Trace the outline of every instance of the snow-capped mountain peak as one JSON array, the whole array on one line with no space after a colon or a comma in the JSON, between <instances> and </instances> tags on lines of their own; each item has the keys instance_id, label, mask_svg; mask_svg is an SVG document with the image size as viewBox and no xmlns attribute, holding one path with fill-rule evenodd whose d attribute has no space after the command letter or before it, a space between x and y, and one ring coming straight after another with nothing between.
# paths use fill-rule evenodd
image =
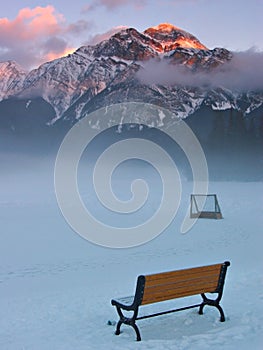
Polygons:
<instances>
[{"instance_id":1,"label":"snow-capped mountain peak","mask_svg":"<svg viewBox=\"0 0 263 350\"><path fill-rule=\"evenodd\" d=\"M206 46L201 43L196 37L189 33L175 26L168 23L162 23L157 26L151 27L145 30L144 34L148 35L158 41L162 45L164 52L169 51L175 49L179 47L186 48L192 48L202 50L208 50Z\"/></svg>"},{"instance_id":2,"label":"snow-capped mountain peak","mask_svg":"<svg viewBox=\"0 0 263 350\"><path fill-rule=\"evenodd\" d=\"M176 83L156 82L151 84L140 81L138 72L142 71L148 61L164 62L173 67L186 67L195 72L210 71L232 60L232 54L228 50L221 48L210 50L191 34L179 28L168 23L163 23L157 26L148 28L144 32L140 32L133 28L122 29L108 39L93 46L82 46L72 54L43 64L38 68L26 73L15 62L6 62L0 63L0 99L3 100L11 97L24 98L40 97L52 106L56 114L52 116L49 124L52 125L59 119L71 120L73 122L95 109L108 104L130 101L137 101L155 103L171 110L180 118L184 118L195 112L204 103L219 109L228 106L242 111L244 94L226 91L222 86L216 87L191 87ZM245 105L244 114L260 107L263 103L263 97L261 93L254 94L250 92L245 98Z\"/></svg>"}]
</instances>

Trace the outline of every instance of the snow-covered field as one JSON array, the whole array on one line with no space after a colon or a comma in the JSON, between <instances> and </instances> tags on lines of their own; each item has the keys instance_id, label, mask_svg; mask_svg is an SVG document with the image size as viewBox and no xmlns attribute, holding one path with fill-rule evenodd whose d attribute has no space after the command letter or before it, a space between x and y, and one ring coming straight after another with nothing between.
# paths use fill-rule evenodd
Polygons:
<instances>
[{"instance_id":1,"label":"snow-covered field","mask_svg":"<svg viewBox=\"0 0 263 350\"><path fill-rule=\"evenodd\" d=\"M187 234L182 235L179 229L187 207L192 184L185 180L181 205L175 220L162 234L152 241L138 247L122 249L110 249L95 245L83 239L70 229L60 212L54 196L52 171L46 172L21 159L17 164L18 174L9 164L1 174L0 223L1 227L0 244L0 350L35 350L144 349L191 349L258 350L263 348L263 290L262 271L263 183L210 182L209 193L217 193L224 220L212 220L200 219ZM231 265L228 271L222 303L226 316L226 323L219 322L219 313L215 308L206 307L203 316L198 315L197 308L138 322L143 342L136 342L133 328L123 325L121 336L114 336L115 327L107 325L108 320L117 321L116 311L110 304L111 298L133 294L137 275L222 262L230 259ZM146 307L155 310L189 304L190 300L180 299ZM191 300L199 302L199 297L195 296Z\"/></svg>"}]
</instances>

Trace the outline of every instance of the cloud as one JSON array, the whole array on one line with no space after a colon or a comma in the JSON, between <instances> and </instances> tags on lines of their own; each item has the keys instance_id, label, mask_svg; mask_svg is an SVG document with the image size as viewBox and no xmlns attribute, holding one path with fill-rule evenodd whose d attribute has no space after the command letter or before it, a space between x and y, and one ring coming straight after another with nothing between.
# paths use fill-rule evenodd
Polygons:
<instances>
[{"instance_id":1,"label":"cloud","mask_svg":"<svg viewBox=\"0 0 263 350\"><path fill-rule=\"evenodd\" d=\"M146 4L148 0L132 0L134 1L126 0L93 0L90 5L85 6L84 11L86 12L102 6L109 10L113 10L119 7L127 5L131 5L138 9L141 9Z\"/></svg>"},{"instance_id":2,"label":"cloud","mask_svg":"<svg viewBox=\"0 0 263 350\"><path fill-rule=\"evenodd\" d=\"M110 38L113 35L122 30L127 28L127 26L116 26L107 31L103 33L97 34L93 36L85 43L83 44L88 45L95 45L104 40L106 40Z\"/></svg>"},{"instance_id":3,"label":"cloud","mask_svg":"<svg viewBox=\"0 0 263 350\"><path fill-rule=\"evenodd\" d=\"M72 24L69 24L65 31L66 32L70 33L71 35L75 35L80 34L90 28L90 23L84 20L80 20Z\"/></svg>"},{"instance_id":4,"label":"cloud","mask_svg":"<svg viewBox=\"0 0 263 350\"><path fill-rule=\"evenodd\" d=\"M50 59L50 57L55 58L60 57L65 54L74 50L73 45L70 44L70 40L74 35L79 34L85 31L90 27L88 21L81 21L71 24L67 24L62 14L56 12L54 7L50 5L45 7L38 6L32 9L28 8L24 8L20 10L17 16L13 21L6 18L0 18L0 61L15 60L26 69L30 69Z\"/></svg>"},{"instance_id":5,"label":"cloud","mask_svg":"<svg viewBox=\"0 0 263 350\"><path fill-rule=\"evenodd\" d=\"M145 67L138 72L138 77L143 83L148 84L173 85L177 85L197 87L217 87L221 86L229 89L241 91L252 90L263 90L263 72L262 68L263 58L263 51L258 51L254 48L249 49L249 50L241 52L232 52L233 56L230 61L208 72L193 72L188 68L179 65L175 66L170 64L165 60L158 62L154 61L150 61L143 66Z\"/></svg>"},{"instance_id":6,"label":"cloud","mask_svg":"<svg viewBox=\"0 0 263 350\"><path fill-rule=\"evenodd\" d=\"M134 1L128 0L93 0L90 4L85 6L83 10L85 12L96 9L96 8L100 7L104 7L109 10L115 10L115 9L123 6L130 5L136 8L136 9L140 9L144 8L147 4L151 5L151 2L148 0L132 0ZM187 2L192 3L200 2L204 0L158 0L159 4L161 4L165 6L172 6L183 3Z\"/></svg>"}]
</instances>

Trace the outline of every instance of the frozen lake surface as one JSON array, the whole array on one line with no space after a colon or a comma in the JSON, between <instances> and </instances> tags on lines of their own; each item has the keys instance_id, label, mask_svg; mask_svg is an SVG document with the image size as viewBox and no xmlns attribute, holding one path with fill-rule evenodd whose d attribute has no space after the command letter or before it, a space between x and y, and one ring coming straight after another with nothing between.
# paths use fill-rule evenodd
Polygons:
<instances>
[{"instance_id":1,"label":"frozen lake surface","mask_svg":"<svg viewBox=\"0 0 263 350\"><path fill-rule=\"evenodd\" d=\"M210 183L209 192L217 194L224 218L220 220L199 219L190 231L184 235L180 233L180 227L187 208L192 187L191 182L183 181L183 192L179 210L172 224L155 239L138 247L122 249L111 249L95 245L82 238L67 225L56 203L51 172L27 171L27 165L23 161L24 171L18 173L4 171L1 177L0 220L1 225L0 244L0 350L36 350L139 349L188 349L261 350L263 345L263 331L262 226L263 183L219 182ZM111 298L133 294L137 275L217 263L228 260L232 263L227 274L222 304L226 317L226 323L220 323L217 309L207 307L202 318L195 309L138 322L142 337L142 343L136 343L133 329L124 325L120 336L114 336L114 327L107 325L108 320L117 321L116 311L110 304ZM188 304L188 299L165 302L171 307ZM158 311L163 308L160 303L146 307ZM197 295L193 302L200 302Z\"/></svg>"}]
</instances>

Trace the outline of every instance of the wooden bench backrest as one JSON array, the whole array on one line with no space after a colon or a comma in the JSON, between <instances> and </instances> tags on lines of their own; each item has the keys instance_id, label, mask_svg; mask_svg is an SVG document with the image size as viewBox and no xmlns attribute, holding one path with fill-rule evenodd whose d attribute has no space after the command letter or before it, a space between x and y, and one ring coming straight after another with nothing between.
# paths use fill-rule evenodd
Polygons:
<instances>
[{"instance_id":1,"label":"wooden bench backrest","mask_svg":"<svg viewBox=\"0 0 263 350\"><path fill-rule=\"evenodd\" d=\"M141 304L148 304L171 299L204 293L215 292L217 291L222 264L211 265L202 267L198 267L187 269L156 274L145 276L145 283L143 296Z\"/></svg>"}]
</instances>

